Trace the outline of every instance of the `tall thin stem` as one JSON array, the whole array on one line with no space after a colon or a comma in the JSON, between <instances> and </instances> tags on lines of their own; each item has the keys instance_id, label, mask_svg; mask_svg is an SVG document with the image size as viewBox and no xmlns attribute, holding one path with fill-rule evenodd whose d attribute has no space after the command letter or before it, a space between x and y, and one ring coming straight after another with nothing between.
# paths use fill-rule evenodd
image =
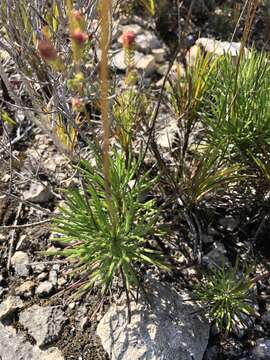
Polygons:
<instances>
[{"instance_id":1,"label":"tall thin stem","mask_svg":"<svg viewBox=\"0 0 270 360\"><path fill-rule=\"evenodd\" d=\"M108 196L110 192L109 175L109 120L108 97L108 44L109 24L109 20L110 0L101 0L100 5L101 27L101 62L100 66L101 84L101 112L103 131L103 155L104 173L105 185L107 194Z\"/></svg>"},{"instance_id":2,"label":"tall thin stem","mask_svg":"<svg viewBox=\"0 0 270 360\"><path fill-rule=\"evenodd\" d=\"M103 164L104 180L107 203L108 208L111 219L113 229L115 229L114 213L114 209L112 207L111 195L110 182L109 173L110 175L110 169L109 152L110 148L109 141L109 114L108 93L109 89L108 82L108 52L110 32L110 23L109 19L111 7L111 0L100 0L100 9L101 31L101 60L100 67L101 89L101 114L103 130Z\"/></svg>"}]
</instances>

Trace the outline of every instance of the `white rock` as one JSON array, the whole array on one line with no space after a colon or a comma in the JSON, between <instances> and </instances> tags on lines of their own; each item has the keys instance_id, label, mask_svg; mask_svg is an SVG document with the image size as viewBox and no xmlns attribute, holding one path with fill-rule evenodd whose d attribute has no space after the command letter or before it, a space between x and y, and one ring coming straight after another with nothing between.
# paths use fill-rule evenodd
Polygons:
<instances>
[{"instance_id":1,"label":"white rock","mask_svg":"<svg viewBox=\"0 0 270 360\"><path fill-rule=\"evenodd\" d=\"M11 259L11 263L13 266L17 275L24 277L29 275L29 267L30 269L29 262L30 262L28 254L22 251L16 251L12 257Z\"/></svg>"},{"instance_id":2,"label":"white rock","mask_svg":"<svg viewBox=\"0 0 270 360\"><path fill-rule=\"evenodd\" d=\"M45 282L40 283L36 289L36 295L43 297L47 296L51 293L53 289L53 285L52 283L48 281L43 281Z\"/></svg>"},{"instance_id":3,"label":"white rock","mask_svg":"<svg viewBox=\"0 0 270 360\"><path fill-rule=\"evenodd\" d=\"M155 59L153 55L149 54L142 57L136 64L136 68L141 70L146 76L150 75L156 70L156 66Z\"/></svg>"},{"instance_id":4,"label":"white rock","mask_svg":"<svg viewBox=\"0 0 270 360\"><path fill-rule=\"evenodd\" d=\"M118 70L125 71L127 67L125 63L125 53L123 49L122 49L114 55L113 56L111 59L110 64L113 68L117 68ZM134 66L136 66L136 64L143 56L144 55L136 51L134 53Z\"/></svg>"},{"instance_id":5,"label":"white rock","mask_svg":"<svg viewBox=\"0 0 270 360\"><path fill-rule=\"evenodd\" d=\"M51 199L52 197L51 188L49 184L45 182L46 183L32 183L29 190L24 192L23 196L24 198L24 200L30 201L36 203L44 203Z\"/></svg>"},{"instance_id":6,"label":"white rock","mask_svg":"<svg viewBox=\"0 0 270 360\"><path fill-rule=\"evenodd\" d=\"M235 60L239 54L241 46L241 42L235 42L219 41L212 38L198 38L194 46L191 47L187 54L186 59L188 63L192 66L195 64L196 57L201 48L206 53L214 54L212 56L221 56L228 53L231 57ZM248 56L249 52L248 48L244 48L244 56Z\"/></svg>"},{"instance_id":7,"label":"white rock","mask_svg":"<svg viewBox=\"0 0 270 360\"><path fill-rule=\"evenodd\" d=\"M64 165L67 164L67 159L64 155L55 153L54 152L51 156L47 156L49 157L45 160L43 165L45 169L49 170L53 172L57 170L55 169Z\"/></svg>"},{"instance_id":8,"label":"white rock","mask_svg":"<svg viewBox=\"0 0 270 360\"><path fill-rule=\"evenodd\" d=\"M163 286L156 280L150 279L145 285L147 290L151 306L140 296L138 302L131 301L131 322L128 323L127 305L123 299L121 305L112 305L100 322L97 328L97 333L101 339L102 345L109 355L111 360L137 360L141 359L154 360L173 360L177 359L186 360L201 360L207 345L209 336L209 324L197 313L198 307L188 301L184 301L188 298L188 294L184 293L178 294L169 286Z\"/></svg>"},{"instance_id":9,"label":"white rock","mask_svg":"<svg viewBox=\"0 0 270 360\"><path fill-rule=\"evenodd\" d=\"M143 29L140 25L136 24L129 24L127 25L122 25L120 28L122 32L123 33L129 31L133 31L135 35L141 34L143 31ZM122 43L122 41L119 37L118 41L121 43Z\"/></svg>"},{"instance_id":10,"label":"white rock","mask_svg":"<svg viewBox=\"0 0 270 360\"><path fill-rule=\"evenodd\" d=\"M64 278L62 277L58 279L58 285L60 288L67 283L67 280Z\"/></svg>"},{"instance_id":11,"label":"white rock","mask_svg":"<svg viewBox=\"0 0 270 360\"><path fill-rule=\"evenodd\" d=\"M64 357L58 349L54 347L47 350L40 350L38 346L34 345L34 346L29 342L26 339L22 333L18 333L13 327L9 326L3 326L0 322L0 359L3 360L64 360Z\"/></svg>"},{"instance_id":12,"label":"white rock","mask_svg":"<svg viewBox=\"0 0 270 360\"><path fill-rule=\"evenodd\" d=\"M48 278L48 273L46 272L42 272L38 274L37 279L40 281L42 281Z\"/></svg>"},{"instance_id":13,"label":"white rock","mask_svg":"<svg viewBox=\"0 0 270 360\"><path fill-rule=\"evenodd\" d=\"M240 42L236 42L220 41L214 39L208 38L198 38L196 42L197 45L202 46L205 51L209 53L213 53L218 56L221 56L225 54L229 54L230 56L235 57L239 55L241 44ZM248 49L244 47L244 51L245 55L248 55Z\"/></svg>"},{"instance_id":14,"label":"white rock","mask_svg":"<svg viewBox=\"0 0 270 360\"><path fill-rule=\"evenodd\" d=\"M53 284L51 285L56 286L57 284L58 276L56 271L55 270L51 270L49 273L49 281Z\"/></svg>"},{"instance_id":15,"label":"white rock","mask_svg":"<svg viewBox=\"0 0 270 360\"><path fill-rule=\"evenodd\" d=\"M37 264L33 264L32 267L33 271L35 274L39 274L43 272L44 271L46 267L45 267L44 263L35 263Z\"/></svg>"},{"instance_id":16,"label":"white rock","mask_svg":"<svg viewBox=\"0 0 270 360\"><path fill-rule=\"evenodd\" d=\"M194 66L198 55L199 51L201 51L200 46L195 44L195 45L191 47L188 51L186 55L186 60L188 65L189 64L190 66Z\"/></svg>"}]
</instances>

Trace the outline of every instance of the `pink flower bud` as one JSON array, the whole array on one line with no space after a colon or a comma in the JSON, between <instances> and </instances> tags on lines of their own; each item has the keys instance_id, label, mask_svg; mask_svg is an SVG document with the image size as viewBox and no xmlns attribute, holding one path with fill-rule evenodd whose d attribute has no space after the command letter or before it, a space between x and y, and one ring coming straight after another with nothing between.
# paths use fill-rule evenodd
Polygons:
<instances>
[{"instance_id":1,"label":"pink flower bud","mask_svg":"<svg viewBox=\"0 0 270 360\"><path fill-rule=\"evenodd\" d=\"M133 44L135 40L136 35L135 34L133 31L126 31L128 32L124 32L122 36L123 47L126 48L130 48Z\"/></svg>"},{"instance_id":2,"label":"pink flower bud","mask_svg":"<svg viewBox=\"0 0 270 360\"><path fill-rule=\"evenodd\" d=\"M57 52L54 47L54 46L50 40L46 38L40 40L38 40L37 47L37 48L42 59L46 61L53 61L57 59Z\"/></svg>"},{"instance_id":3,"label":"pink flower bud","mask_svg":"<svg viewBox=\"0 0 270 360\"><path fill-rule=\"evenodd\" d=\"M82 45L86 42L88 41L89 37L85 32L83 32L78 28L74 30L71 35L72 40L78 45Z\"/></svg>"}]
</instances>

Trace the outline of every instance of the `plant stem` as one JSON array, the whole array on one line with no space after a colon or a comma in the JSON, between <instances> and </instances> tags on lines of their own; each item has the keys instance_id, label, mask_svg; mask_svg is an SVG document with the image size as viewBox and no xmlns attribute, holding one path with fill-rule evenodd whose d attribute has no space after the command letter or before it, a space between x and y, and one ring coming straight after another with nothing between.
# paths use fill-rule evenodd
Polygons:
<instances>
[{"instance_id":1,"label":"plant stem","mask_svg":"<svg viewBox=\"0 0 270 360\"><path fill-rule=\"evenodd\" d=\"M111 199L110 178L109 179L110 171L110 165L109 152L110 148L109 141L109 117L108 94L109 89L108 82L108 58L109 36L109 28L110 24L109 19L111 7L111 0L100 0L100 9L101 31L101 60L100 67L101 89L101 114L103 130L103 163L104 183L106 195L107 204L111 220L112 226L112 239L115 239L115 233L116 227L115 214L112 203Z\"/></svg>"},{"instance_id":2,"label":"plant stem","mask_svg":"<svg viewBox=\"0 0 270 360\"><path fill-rule=\"evenodd\" d=\"M103 131L103 161L104 169L105 189L108 197L110 193L109 174L109 125L108 102L108 44L109 22L109 18L110 0L101 0L100 10L101 16L101 62L100 66L101 84L101 112Z\"/></svg>"}]
</instances>

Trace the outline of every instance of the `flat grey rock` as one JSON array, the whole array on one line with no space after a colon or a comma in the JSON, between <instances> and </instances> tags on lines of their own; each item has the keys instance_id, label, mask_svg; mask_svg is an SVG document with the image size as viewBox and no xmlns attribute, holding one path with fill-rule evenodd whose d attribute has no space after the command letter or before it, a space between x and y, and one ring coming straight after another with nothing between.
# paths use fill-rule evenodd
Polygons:
<instances>
[{"instance_id":1,"label":"flat grey rock","mask_svg":"<svg viewBox=\"0 0 270 360\"><path fill-rule=\"evenodd\" d=\"M30 190L25 191L23 195L24 199L25 200L36 203L44 203L51 199L52 197L51 188L49 184L45 182L46 183L32 183L29 189Z\"/></svg>"},{"instance_id":2,"label":"flat grey rock","mask_svg":"<svg viewBox=\"0 0 270 360\"><path fill-rule=\"evenodd\" d=\"M19 322L27 329L29 333L36 341L38 346L42 346L47 345L57 340L61 332L63 326L66 321L66 318L62 310L59 306L54 306L42 307L37 305L33 305L33 306L26 310L20 313Z\"/></svg>"},{"instance_id":3,"label":"flat grey rock","mask_svg":"<svg viewBox=\"0 0 270 360\"><path fill-rule=\"evenodd\" d=\"M208 342L209 334L209 323L196 312L199 308L189 301L184 301L189 296L185 293L178 294L168 286L163 286L155 280L151 280L146 285L152 306L150 307L140 295L137 305L134 301L131 304L131 322L128 323L127 307L123 297L120 305L113 304L109 310L101 320L97 328L97 333L101 339L102 344L112 360L202 360Z\"/></svg>"},{"instance_id":4,"label":"flat grey rock","mask_svg":"<svg viewBox=\"0 0 270 360\"><path fill-rule=\"evenodd\" d=\"M140 70L147 76L151 75L156 70L156 66L155 59L153 55L149 54L142 57L136 64L136 68L139 70Z\"/></svg>"},{"instance_id":5,"label":"flat grey rock","mask_svg":"<svg viewBox=\"0 0 270 360\"><path fill-rule=\"evenodd\" d=\"M64 357L61 353L57 348L51 348L47 350L43 351L38 348L38 346L32 344L26 340L23 334L17 332L13 327L9 326L3 326L0 322L0 359L3 360L64 360Z\"/></svg>"}]
</instances>

